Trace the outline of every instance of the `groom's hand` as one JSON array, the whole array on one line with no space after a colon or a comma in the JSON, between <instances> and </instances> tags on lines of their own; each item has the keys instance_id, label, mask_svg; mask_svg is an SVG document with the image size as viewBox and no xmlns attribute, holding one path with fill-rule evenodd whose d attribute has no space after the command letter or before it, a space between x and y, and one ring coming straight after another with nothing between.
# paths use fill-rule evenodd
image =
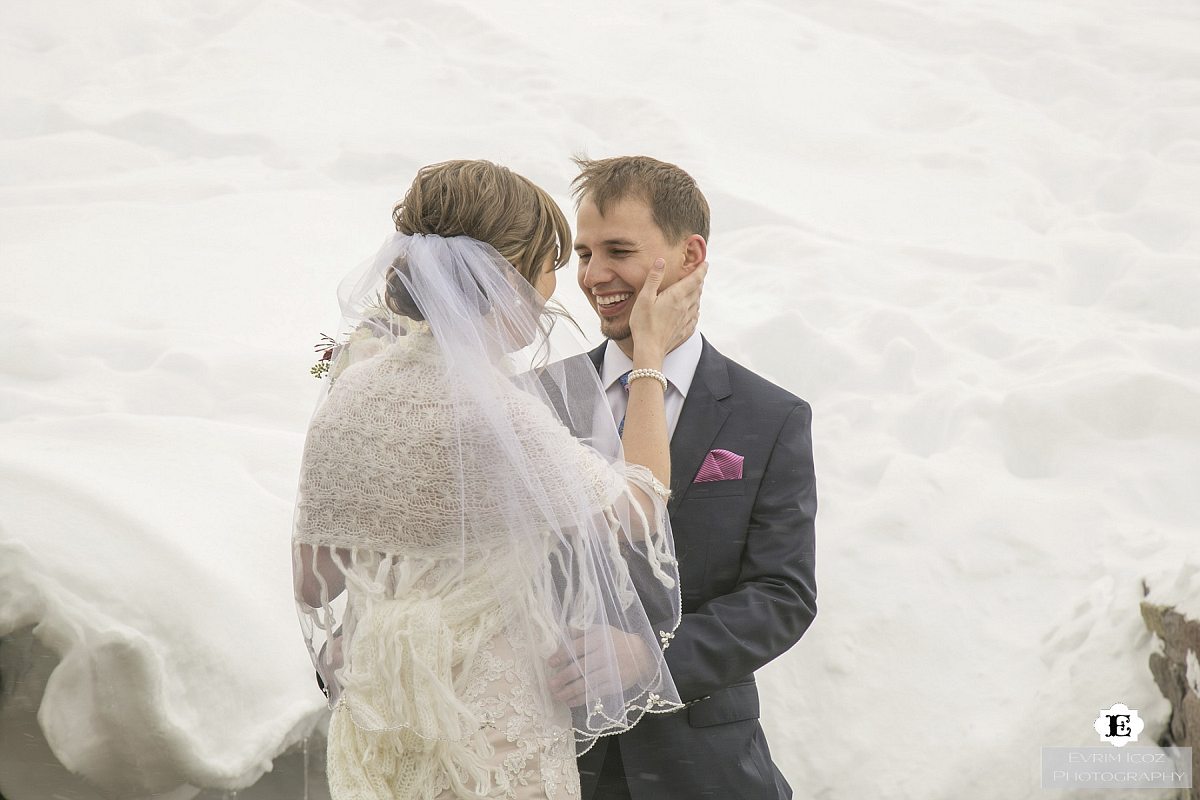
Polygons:
<instances>
[{"instance_id":1,"label":"groom's hand","mask_svg":"<svg viewBox=\"0 0 1200 800\"><path fill-rule=\"evenodd\" d=\"M655 659L647 644L641 638L609 626L605 636L581 634L575 637L569 647L560 648L548 662L551 669L550 690L554 698L570 706L580 706L586 702L587 688L591 688L593 694L609 695L620 693L634 685L650 679ZM607 640L613 641L613 653L607 653L599 644Z\"/></svg>"}]
</instances>

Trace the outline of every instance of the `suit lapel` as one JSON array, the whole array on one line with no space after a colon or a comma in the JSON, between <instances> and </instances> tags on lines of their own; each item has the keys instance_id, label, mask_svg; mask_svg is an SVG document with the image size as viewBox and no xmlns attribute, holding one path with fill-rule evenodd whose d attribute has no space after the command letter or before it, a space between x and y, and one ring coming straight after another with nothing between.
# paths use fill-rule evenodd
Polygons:
<instances>
[{"instance_id":1,"label":"suit lapel","mask_svg":"<svg viewBox=\"0 0 1200 800\"><path fill-rule=\"evenodd\" d=\"M725 357L718 353L702 336L702 351L688 395L685 399L671 444L672 497L668 504L668 512L673 514L692 482L710 448L731 410L727 401L731 394ZM606 343L587 353L598 372L602 371Z\"/></svg>"},{"instance_id":2,"label":"suit lapel","mask_svg":"<svg viewBox=\"0 0 1200 800\"><path fill-rule=\"evenodd\" d=\"M684 402L671 444L672 497L668 504L668 513L673 514L691 485L715 439L731 410L727 399L731 395L725 358L721 355L702 337L703 348L693 381Z\"/></svg>"},{"instance_id":3,"label":"suit lapel","mask_svg":"<svg viewBox=\"0 0 1200 800\"><path fill-rule=\"evenodd\" d=\"M607 344L607 339L600 346L587 353L596 369L598 374L602 374L603 359Z\"/></svg>"}]
</instances>

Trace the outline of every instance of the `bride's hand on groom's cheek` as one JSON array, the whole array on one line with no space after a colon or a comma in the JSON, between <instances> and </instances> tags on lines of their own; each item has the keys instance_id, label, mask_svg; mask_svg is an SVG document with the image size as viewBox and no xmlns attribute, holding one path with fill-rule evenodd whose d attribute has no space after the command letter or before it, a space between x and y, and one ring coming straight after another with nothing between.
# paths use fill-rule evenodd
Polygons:
<instances>
[{"instance_id":1,"label":"bride's hand on groom's cheek","mask_svg":"<svg viewBox=\"0 0 1200 800\"><path fill-rule=\"evenodd\" d=\"M664 277L665 260L659 257L636 298L630 317L629 325L639 349L644 346L650 348L646 352L666 354L688 339L694 332L698 323L701 294L709 263L703 262L690 269L681 277L665 289L660 288Z\"/></svg>"},{"instance_id":2,"label":"bride's hand on groom's cheek","mask_svg":"<svg viewBox=\"0 0 1200 800\"><path fill-rule=\"evenodd\" d=\"M707 260L685 272L681 278L661 293L660 299L673 303L679 315L679 327L676 335L669 348L673 349L688 339L694 332L698 324L702 292L709 266Z\"/></svg>"}]
</instances>

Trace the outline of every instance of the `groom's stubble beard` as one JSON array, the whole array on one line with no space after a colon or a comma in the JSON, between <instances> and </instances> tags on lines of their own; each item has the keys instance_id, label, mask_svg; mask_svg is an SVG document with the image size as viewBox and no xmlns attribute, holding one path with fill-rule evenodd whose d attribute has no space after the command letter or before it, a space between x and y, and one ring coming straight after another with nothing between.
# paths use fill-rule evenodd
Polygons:
<instances>
[{"instance_id":1,"label":"groom's stubble beard","mask_svg":"<svg viewBox=\"0 0 1200 800\"><path fill-rule=\"evenodd\" d=\"M632 332L628 319L622 319L612 320L601 317L601 333L606 339L610 339L619 342L628 339L632 336Z\"/></svg>"},{"instance_id":2,"label":"groom's stubble beard","mask_svg":"<svg viewBox=\"0 0 1200 800\"><path fill-rule=\"evenodd\" d=\"M630 318L632 310L632 304L630 309L625 311L620 317L612 318L600 316L598 311L601 335L606 338L617 342L621 342L628 339L632 344L632 330L630 324ZM659 288L660 293L675 283L680 277L672 266L668 265L667 272ZM634 293L633 301L636 302L642 288L638 288Z\"/></svg>"}]
</instances>

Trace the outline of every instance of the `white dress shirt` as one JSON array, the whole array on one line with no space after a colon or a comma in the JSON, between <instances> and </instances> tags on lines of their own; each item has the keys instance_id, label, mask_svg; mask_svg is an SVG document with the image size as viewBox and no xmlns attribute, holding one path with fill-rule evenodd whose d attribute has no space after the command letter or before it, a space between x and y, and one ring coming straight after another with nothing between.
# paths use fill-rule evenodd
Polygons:
<instances>
[{"instance_id":1,"label":"white dress shirt","mask_svg":"<svg viewBox=\"0 0 1200 800\"><path fill-rule=\"evenodd\" d=\"M690 338L665 356L662 371L669 382L665 398L665 413L669 437L673 436L686 397L692 383L702 350L701 333L697 329ZM628 397L619 380L620 376L633 368L633 362L613 341L609 339L604 355L601 372L601 379L615 421L619 424L626 412Z\"/></svg>"}]
</instances>

